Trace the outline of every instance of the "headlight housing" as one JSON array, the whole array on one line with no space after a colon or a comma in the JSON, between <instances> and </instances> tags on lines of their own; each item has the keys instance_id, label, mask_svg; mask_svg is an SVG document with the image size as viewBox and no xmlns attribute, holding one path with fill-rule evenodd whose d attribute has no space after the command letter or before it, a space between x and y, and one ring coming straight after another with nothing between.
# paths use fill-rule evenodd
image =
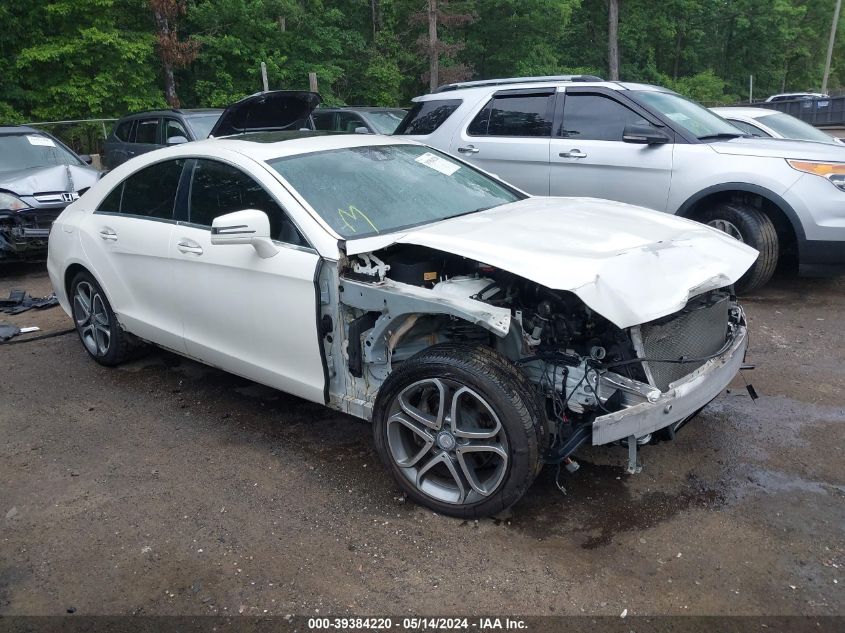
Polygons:
<instances>
[{"instance_id":1,"label":"headlight housing","mask_svg":"<svg viewBox=\"0 0 845 633\"><path fill-rule=\"evenodd\" d=\"M787 163L794 169L798 171L815 175L826 178L835 186L840 190L845 191L845 163L836 163L796 160L791 159L787 159Z\"/></svg>"},{"instance_id":2,"label":"headlight housing","mask_svg":"<svg viewBox=\"0 0 845 633\"><path fill-rule=\"evenodd\" d=\"M0 210L6 210L17 211L30 208L32 208L15 195L5 192L0 192Z\"/></svg>"}]
</instances>

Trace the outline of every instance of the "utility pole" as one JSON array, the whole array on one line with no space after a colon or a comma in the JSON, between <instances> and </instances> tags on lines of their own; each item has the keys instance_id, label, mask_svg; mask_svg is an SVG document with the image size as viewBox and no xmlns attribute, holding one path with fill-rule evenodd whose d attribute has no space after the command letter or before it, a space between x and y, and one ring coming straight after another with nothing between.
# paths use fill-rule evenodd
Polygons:
<instances>
[{"instance_id":1,"label":"utility pole","mask_svg":"<svg viewBox=\"0 0 845 633\"><path fill-rule=\"evenodd\" d=\"M821 92L826 94L830 70L832 56L836 33L838 26L842 0L836 0L834 15L831 27L826 60L822 84Z\"/></svg>"},{"instance_id":2,"label":"utility pole","mask_svg":"<svg viewBox=\"0 0 845 633\"><path fill-rule=\"evenodd\" d=\"M429 38L428 45L430 77L429 84L430 91L433 92L439 86L439 47L437 27L438 9L437 0L428 0L428 24Z\"/></svg>"}]
</instances>

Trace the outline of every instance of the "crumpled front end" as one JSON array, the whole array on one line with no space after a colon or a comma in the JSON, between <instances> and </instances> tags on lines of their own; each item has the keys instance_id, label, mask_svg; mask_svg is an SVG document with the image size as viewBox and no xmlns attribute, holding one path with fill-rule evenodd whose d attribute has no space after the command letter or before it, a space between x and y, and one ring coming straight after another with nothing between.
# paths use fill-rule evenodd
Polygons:
<instances>
[{"instance_id":1,"label":"crumpled front end","mask_svg":"<svg viewBox=\"0 0 845 633\"><path fill-rule=\"evenodd\" d=\"M632 444L646 444L658 430L669 437L728 386L743 365L748 342L744 312L729 289L719 289L695 296L680 311L652 321L621 330L590 328L590 340L579 347L567 342L556 350L536 345L533 353L519 360L531 380L539 386L550 405L547 410L556 430L547 462L563 461L585 442L601 445L623 440ZM545 323L536 318L523 320L523 329L546 329Z\"/></svg>"},{"instance_id":2,"label":"crumpled front end","mask_svg":"<svg viewBox=\"0 0 845 633\"><path fill-rule=\"evenodd\" d=\"M32 208L19 211L0 211L0 261L20 261L44 259L46 256L51 225L63 209L36 209Z\"/></svg>"},{"instance_id":3,"label":"crumpled front end","mask_svg":"<svg viewBox=\"0 0 845 633\"><path fill-rule=\"evenodd\" d=\"M673 433L728 386L742 366L748 345L747 328L741 307L725 296L716 305L681 311L664 323L646 324L632 329L632 335L647 381L633 380L610 370L599 376L597 393L600 398L618 396L619 410L600 414L592 421L592 444L599 445L633 437L641 439L664 428Z\"/></svg>"}]
</instances>

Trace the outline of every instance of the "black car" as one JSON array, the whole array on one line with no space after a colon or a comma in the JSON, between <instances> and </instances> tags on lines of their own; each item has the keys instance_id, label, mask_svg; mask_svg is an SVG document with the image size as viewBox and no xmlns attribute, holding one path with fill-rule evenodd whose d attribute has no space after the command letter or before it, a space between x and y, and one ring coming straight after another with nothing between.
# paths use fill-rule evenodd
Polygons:
<instances>
[{"instance_id":1,"label":"black car","mask_svg":"<svg viewBox=\"0 0 845 633\"><path fill-rule=\"evenodd\" d=\"M92 157L78 155L52 135L28 126L0 126L0 262L13 260L40 259L46 254L47 242L52 223L66 206L81 196L100 176L98 171L88 166Z\"/></svg>"},{"instance_id":2,"label":"black car","mask_svg":"<svg viewBox=\"0 0 845 633\"><path fill-rule=\"evenodd\" d=\"M105 164L110 170L134 156L166 146L207 138L223 110L219 109L168 109L140 112L125 116L118 121L104 144L103 151Z\"/></svg>"},{"instance_id":3,"label":"black car","mask_svg":"<svg viewBox=\"0 0 845 633\"><path fill-rule=\"evenodd\" d=\"M407 113L405 110L399 108L367 107L350 106L339 108L318 108L312 113L315 129L327 131L372 133L377 134L392 134Z\"/></svg>"}]
</instances>

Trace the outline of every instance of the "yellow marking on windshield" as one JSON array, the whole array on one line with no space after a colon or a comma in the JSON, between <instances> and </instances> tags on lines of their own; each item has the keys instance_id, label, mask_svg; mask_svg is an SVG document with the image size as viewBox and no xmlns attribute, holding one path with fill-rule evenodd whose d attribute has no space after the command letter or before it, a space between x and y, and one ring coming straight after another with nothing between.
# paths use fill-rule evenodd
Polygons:
<instances>
[{"instance_id":1,"label":"yellow marking on windshield","mask_svg":"<svg viewBox=\"0 0 845 633\"><path fill-rule=\"evenodd\" d=\"M364 220L377 234L379 231L372 221L368 217L366 214L353 205L349 205L348 210L338 209L339 216L345 227L350 231L354 233L358 230L350 224L350 220L355 221Z\"/></svg>"}]
</instances>

